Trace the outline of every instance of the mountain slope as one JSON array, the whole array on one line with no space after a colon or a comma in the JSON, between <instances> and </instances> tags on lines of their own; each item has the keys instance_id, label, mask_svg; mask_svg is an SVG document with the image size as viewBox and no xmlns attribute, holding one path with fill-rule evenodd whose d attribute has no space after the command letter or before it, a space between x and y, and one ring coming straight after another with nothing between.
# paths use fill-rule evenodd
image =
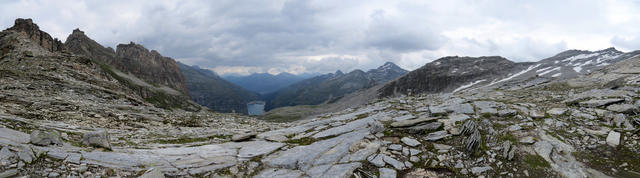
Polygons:
<instances>
[{"instance_id":1,"label":"mountain slope","mask_svg":"<svg viewBox=\"0 0 640 178\"><path fill-rule=\"evenodd\" d=\"M284 106L305 105L313 105L335 101L347 94L374 86L388 81L404 75L407 71L400 68L392 63L389 62L378 68L370 70L366 72L359 70L355 70L346 74L339 71L335 73L322 75L301 81L281 90L280 90L268 97L269 101L266 108L270 109Z\"/></svg>"},{"instance_id":2,"label":"mountain slope","mask_svg":"<svg viewBox=\"0 0 640 178\"><path fill-rule=\"evenodd\" d=\"M216 111L223 112L230 112L234 111L242 113L247 113L247 109L246 104L251 101L258 100L258 95L249 91L247 91L221 78L210 70L202 69L185 65L186 64L179 63L180 70L182 71L186 79L186 83L192 98L195 102Z\"/></svg>"},{"instance_id":3,"label":"mountain slope","mask_svg":"<svg viewBox=\"0 0 640 178\"><path fill-rule=\"evenodd\" d=\"M106 48L91 39L78 29L75 29L68 37L65 43L65 47L72 53L85 56L100 64L102 68L133 90L147 101L155 104L156 106L164 108L178 108L192 111L199 110L201 107L191 101L186 86L186 82L182 73L178 67L176 61L170 58L162 56L155 51L149 51L142 46L132 43L127 45L119 44L117 52L110 48Z\"/></svg>"},{"instance_id":4,"label":"mountain slope","mask_svg":"<svg viewBox=\"0 0 640 178\"><path fill-rule=\"evenodd\" d=\"M223 78L228 81L244 88L245 89L262 94L270 93L286 87L294 83L298 82L307 78L302 76L295 75L288 73L284 72L277 75L273 75L268 73L256 73L246 76L224 76Z\"/></svg>"},{"instance_id":5,"label":"mountain slope","mask_svg":"<svg viewBox=\"0 0 640 178\"><path fill-rule=\"evenodd\" d=\"M444 57L427 64L420 68L410 72L406 75L387 84L379 90L381 97L399 94L420 93L442 93L453 92L476 85L488 84L498 79L507 77L512 72L521 70L531 64L527 63L518 64L499 56L473 57L463 57L454 56L450 57Z\"/></svg>"}]
</instances>

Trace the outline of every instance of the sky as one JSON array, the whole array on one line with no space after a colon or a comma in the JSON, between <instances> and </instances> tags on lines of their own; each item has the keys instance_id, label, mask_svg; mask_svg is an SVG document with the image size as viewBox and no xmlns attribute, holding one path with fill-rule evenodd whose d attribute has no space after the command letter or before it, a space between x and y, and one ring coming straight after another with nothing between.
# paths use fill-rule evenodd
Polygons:
<instances>
[{"instance_id":1,"label":"sky","mask_svg":"<svg viewBox=\"0 0 640 178\"><path fill-rule=\"evenodd\" d=\"M185 64L211 69L220 74L281 73L327 73L341 70L346 72L356 69L371 69L390 61L409 71L418 68L429 62L445 56L487 56L500 55L517 62L541 60L568 49L597 50L612 47L625 51L640 49L640 1L628 0L535 0L449 0L445 1L329 0L174 0L116 0L94 1L68 0L0 0L0 25L4 28L11 27L15 18L32 18L43 30L64 41L74 28L80 28L91 38L105 46L114 47L121 43L136 42Z\"/></svg>"}]
</instances>

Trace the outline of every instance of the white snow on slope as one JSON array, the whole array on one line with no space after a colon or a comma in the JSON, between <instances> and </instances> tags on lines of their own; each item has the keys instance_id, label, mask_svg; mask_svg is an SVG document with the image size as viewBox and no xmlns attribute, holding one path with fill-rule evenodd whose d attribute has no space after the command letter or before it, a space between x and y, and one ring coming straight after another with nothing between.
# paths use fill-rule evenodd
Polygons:
<instances>
[{"instance_id":1,"label":"white snow on slope","mask_svg":"<svg viewBox=\"0 0 640 178\"><path fill-rule=\"evenodd\" d=\"M545 71L539 74L539 76L542 76L549 73L553 71L560 70L561 68L562 67L558 67L554 68L550 70Z\"/></svg>"},{"instance_id":2,"label":"white snow on slope","mask_svg":"<svg viewBox=\"0 0 640 178\"><path fill-rule=\"evenodd\" d=\"M508 77L503 79L496 82L493 82L486 86L490 86L495 84L498 83L506 81L513 79L513 78L528 72L540 66L542 64L536 64L538 65L528 67L528 68L522 71L512 75Z\"/></svg>"},{"instance_id":3,"label":"white snow on slope","mask_svg":"<svg viewBox=\"0 0 640 178\"><path fill-rule=\"evenodd\" d=\"M577 66L573 68L573 70L579 73L581 72L582 68L581 66Z\"/></svg>"},{"instance_id":4,"label":"white snow on slope","mask_svg":"<svg viewBox=\"0 0 640 178\"><path fill-rule=\"evenodd\" d=\"M548 66L550 67L541 68L543 69L536 70L536 73L539 73L546 70L550 69L552 66Z\"/></svg>"},{"instance_id":5,"label":"white snow on slope","mask_svg":"<svg viewBox=\"0 0 640 178\"><path fill-rule=\"evenodd\" d=\"M562 75L562 73L558 73L554 74L550 77L555 77L553 78L558 77L561 75Z\"/></svg>"},{"instance_id":6,"label":"white snow on slope","mask_svg":"<svg viewBox=\"0 0 640 178\"><path fill-rule=\"evenodd\" d=\"M484 78L483 80L479 80L474 82L472 82L469 84L461 86L453 91L452 93L454 93L458 91L463 90L463 89L468 88L472 86L481 82L486 81Z\"/></svg>"},{"instance_id":7,"label":"white snow on slope","mask_svg":"<svg viewBox=\"0 0 640 178\"><path fill-rule=\"evenodd\" d=\"M592 57L597 56L600 54L598 53L593 53L591 54L582 54L570 57L566 59L562 60L562 62L564 62L568 61L572 62L576 60L588 58Z\"/></svg>"}]
</instances>

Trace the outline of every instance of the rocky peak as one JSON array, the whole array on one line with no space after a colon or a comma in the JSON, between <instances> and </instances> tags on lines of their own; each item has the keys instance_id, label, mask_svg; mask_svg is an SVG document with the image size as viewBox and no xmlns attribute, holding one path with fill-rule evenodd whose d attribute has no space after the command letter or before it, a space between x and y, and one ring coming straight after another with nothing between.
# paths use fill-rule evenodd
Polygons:
<instances>
[{"instance_id":1,"label":"rocky peak","mask_svg":"<svg viewBox=\"0 0 640 178\"><path fill-rule=\"evenodd\" d=\"M131 42L128 44L121 44L117 45L116 56L122 60L113 64L121 70L129 72L145 80L160 84L165 85L178 90L188 95L188 90L186 86L186 82L177 62L171 58L162 56L160 53L154 50L148 50L142 45Z\"/></svg>"},{"instance_id":2,"label":"rocky peak","mask_svg":"<svg viewBox=\"0 0 640 178\"><path fill-rule=\"evenodd\" d=\"M341 70L337 70L334 74L337 76L344 75L344 74Z\"/></svg>"},{"instance_id":3,"label":"rocky peak","mask_svg":"<svg viewBox=\"0 0 640 178\"><path fill-rule=\"evenodd\" d=\"M56 38L52 38L49 34L45 32L40 30L37 24L33 23L32 19L25 19L19 18L16 19L13 27L6 29L8 30L20 32L22 33L47 50L51 52L61 51L65 48L61 41Z\"/></svg>"}]
</instances>

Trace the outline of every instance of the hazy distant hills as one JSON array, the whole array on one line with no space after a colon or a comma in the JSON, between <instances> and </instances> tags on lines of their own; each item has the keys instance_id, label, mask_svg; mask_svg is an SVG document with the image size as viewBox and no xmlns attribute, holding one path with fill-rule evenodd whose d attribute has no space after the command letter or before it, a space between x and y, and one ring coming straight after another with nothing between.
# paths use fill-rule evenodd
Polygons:
<instances>
[{"instance_id":1,"label":"hazy distant hills","mask_svg":"<svg viewBox=\"0 0 640 178\"><path fill-rule=\"evenodd\" d=\"M194 101L199 104L207 107L213 110L221 112L230 112L234 111L241 113L247 113L246 103L259 99L258 94L244 89L223 79L210 70L206 69L202 69L196 66L190 66L180 63L179 66L186 79L186 84Z\"/></svg>"},{"instance_id":2,"label":"hazy distant hills","mask_svg":"<svg viewBox=\"0 0 640 178\"><path fill-rule=\"evenodd\" d=\"M279 74L274 75L267 73L256 73L246 76L240 76L232 75L222 76L222 78L247 90L261 94L265 94L273 92L286 87L292 84L308 78L313 77L313 75L311 74L296 75L289 73L284 72Z\"/></svg>"},{"instance_id":3,"label":"hazy distant hills","mask_svg":"<svg viewBox=\"0 0 640 178\"><path fill-rule=\"evenodd\" d=\"M388 62L383 65L375 69L365 72L361 70L355 70L346 74L339 71L303 80L264 97L268 100L267 109L269 109L286 106L303 105L313 105L335 101L347 94L371 87L397 78L409 72L390 62Z\"/></svg>"}]
</instances>

